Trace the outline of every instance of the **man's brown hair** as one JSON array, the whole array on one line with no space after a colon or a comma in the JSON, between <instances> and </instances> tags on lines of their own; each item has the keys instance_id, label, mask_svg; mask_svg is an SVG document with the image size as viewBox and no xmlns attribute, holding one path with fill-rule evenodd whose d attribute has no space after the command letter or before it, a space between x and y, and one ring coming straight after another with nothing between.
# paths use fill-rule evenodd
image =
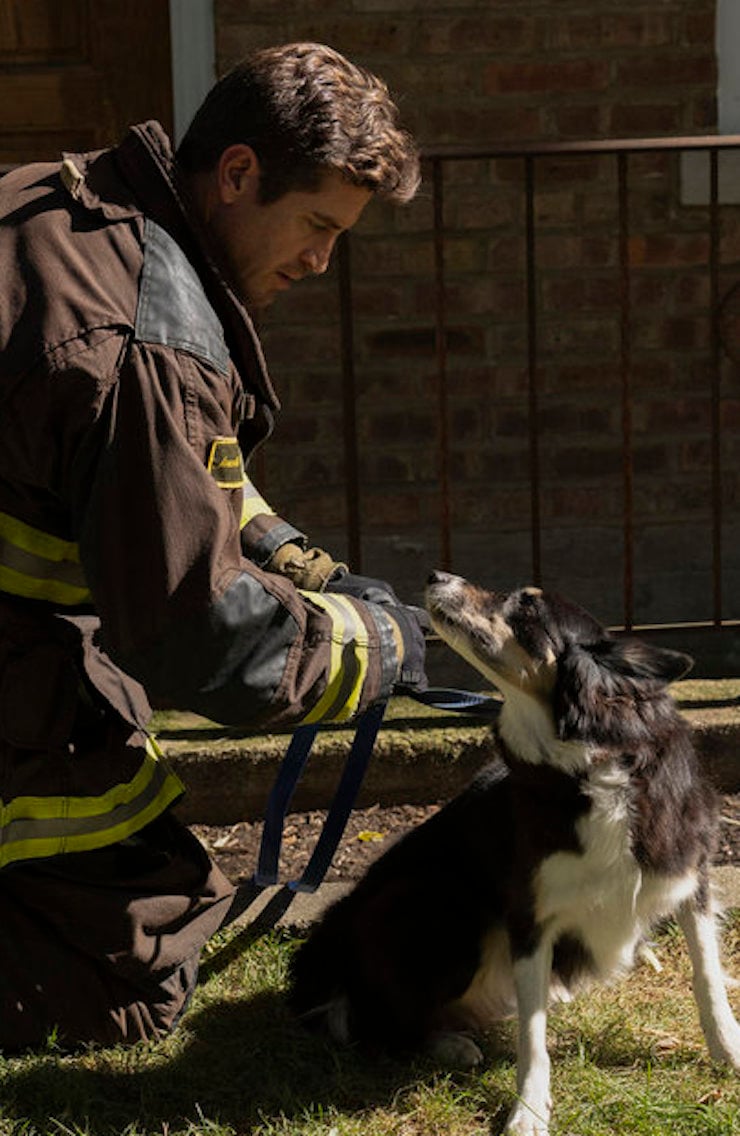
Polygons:
<instances>
[{"instance_id":1,"label":"man's brown hair","mask_svg":"<svg viewBox=\"0 0 740 1136\"><path fill-rule=\"evenodd\" d=\"M290 190L314 190L327 169L336 170L351 183L398 203L408 202L416 192L420 179L418 151L409 132L401 125L399 111L382 80L323 44L297 43L256 51L228 72L208 93L176 151L178 164L188 174L214 169L223 150L238 142L253 147L261 166L260 198L263 203L272 202Z\"/></svg>"}]
</instances>

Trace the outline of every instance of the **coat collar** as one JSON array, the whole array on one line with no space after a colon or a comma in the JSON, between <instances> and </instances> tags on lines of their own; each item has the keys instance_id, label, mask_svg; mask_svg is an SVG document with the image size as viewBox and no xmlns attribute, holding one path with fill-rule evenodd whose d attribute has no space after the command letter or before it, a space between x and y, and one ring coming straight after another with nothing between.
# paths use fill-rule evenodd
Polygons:
<instances>
[{"instance_id":1,"label":"coat collar","mask_svg":"<svg viewBox=\"0 0 740 1136\"><path fill-rule=\"evenodd\" d=\"M271 409L279 409L280 403L269 376L260 340L248 311L227 283L210 254L207 236L198 221L187 194L180 182L169 138L160 124L153 120L131 127L117 148L85 154L65 153L61 178L74 199L88 209L100 211L108 220L123 220L143 215L162 227L180 247L200 279L207 296L223 325L227 343L240 375L249 377Z\"/></svg>"}]
</instances>

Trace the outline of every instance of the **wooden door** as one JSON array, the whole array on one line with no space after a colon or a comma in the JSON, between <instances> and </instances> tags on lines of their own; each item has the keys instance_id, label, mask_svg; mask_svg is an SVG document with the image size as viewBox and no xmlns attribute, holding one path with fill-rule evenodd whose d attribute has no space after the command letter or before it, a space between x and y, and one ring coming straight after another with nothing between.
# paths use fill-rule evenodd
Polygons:
<instances>
[{"instance_id":1,"label":"wooden door","mask_svg":"<svg viewBox=\"0 0 740 1136\"><path fill-rule=\"evenodd\" d=\"M0 165L5 167L25 161L55 159L64 150L88 150L116 143L130 123L157 118L171 135L172 128L172 91L168 0L0 0Z\"/></svg>"}]
</instances>

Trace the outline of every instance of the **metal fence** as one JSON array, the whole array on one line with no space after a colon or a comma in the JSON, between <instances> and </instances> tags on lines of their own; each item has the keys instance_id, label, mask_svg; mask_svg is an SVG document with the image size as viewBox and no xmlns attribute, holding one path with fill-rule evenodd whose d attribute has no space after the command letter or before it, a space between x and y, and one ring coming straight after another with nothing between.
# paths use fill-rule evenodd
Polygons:
<instances>
[{"instance_id":1,"label":"metal fence","mask_svg":"<svg viewBox=\"0 0 740 1136\"><path fill-rule=\"evenodd\" d=\"M618 234L619 369L621 385L621 472L623 569L621 626L626 630L635 626L634 581L634 544L635 538L632 365L634 352L632 278L629 246L631 231L631 179L634 159L645 154L704 154L709 167L706 189L710 331L709 344L711 378L709 438L711 465L708 508L711 514L711 615L691 626L716 629L734 628L736 621L726 619L723 598L723 523L720 394L721 371L728 341L722 327L721 262L721 213L720 162L723 152L740 151L740 135L541 144L470 149L440 148L427 153L434 222L437 438L439 481L438 527L442 566L455 570L451 549L450 412L455 399L448 380L446 234L443 222L447 174L455 163L481 159L522 163L526 244L526 341L528 447L532 578L537 582L542 576L540 443L538 417L540 394L540 338L538 290L538 229L535 206L540 162L546 158L602 155L612 164ZM338 248L338 275L342 354L347 540L351 563L362 564L361 494L356 401L355 315L353 308L352 240L344 237Z\"/></svg>"}]
</instances>

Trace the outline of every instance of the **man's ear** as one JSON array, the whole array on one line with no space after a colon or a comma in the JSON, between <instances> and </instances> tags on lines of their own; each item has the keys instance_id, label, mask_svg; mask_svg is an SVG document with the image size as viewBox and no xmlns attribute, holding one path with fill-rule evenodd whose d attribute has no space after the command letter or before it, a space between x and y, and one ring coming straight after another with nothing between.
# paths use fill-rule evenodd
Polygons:
<instances>
[{"instance_id":1,"label":"man's ear","mask_svg":"<svg viewBox=\"0 0 740 1136\"><path fill-rule=\"evenodd\" d=\"M220 201L226 205L232 204L248 194L256 198L259 186L261 170L259 160L253 148L246 144L236 143L228 147L221 153L217 168L217 179Z\"/></svg>"}]
</instances>

